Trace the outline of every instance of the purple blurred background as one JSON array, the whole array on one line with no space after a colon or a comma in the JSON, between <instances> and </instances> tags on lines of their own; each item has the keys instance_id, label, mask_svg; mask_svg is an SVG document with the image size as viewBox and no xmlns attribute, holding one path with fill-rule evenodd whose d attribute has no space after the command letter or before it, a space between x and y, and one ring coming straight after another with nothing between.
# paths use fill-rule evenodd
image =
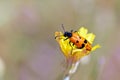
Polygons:
<instances>
[{"instance_id":1,"label":"purple blurred background","mask_svg":"<svg viewBox=\"0 0 120 80\"><path fill-rule=\"evenodd\" d=\"M65 59L60 50L59 47L58 43L55 41L54 36L54 32L57 31L63 31L61 28L61 24L64 24L66 30L72 30L70 29L77 30L80 26L84 26L90 30L88 31L95 33L96 35L95 44L99 43L102 47L93 52L90 56L89 62L86 64L80 64L76 73L73 75L71 80L120 80L120 44L120 1L118 0L50 0L33 0L35 1L29 0L12 0L8 1L4 0L1 0L0 3L0 58L2 62L2 64L0 61L0 80L62 80L62 76L64 75L65 63Z\"/></svg>"}]
</instances>

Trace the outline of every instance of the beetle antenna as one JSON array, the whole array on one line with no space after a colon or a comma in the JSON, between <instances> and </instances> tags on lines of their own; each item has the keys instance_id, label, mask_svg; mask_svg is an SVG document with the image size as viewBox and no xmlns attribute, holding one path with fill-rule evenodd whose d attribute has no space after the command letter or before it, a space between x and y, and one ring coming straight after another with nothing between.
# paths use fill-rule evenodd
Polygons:
<instances>
[{"instance_id":1,"label":"beetle antenna","mask_svg":"<svg viewBox=\"0 0 120 80\"><path fill-rule=\"evenodd\" d=\"M63 23L61 26L64 32L65 32L65 29Z\"/></svg>"}]
</instances>

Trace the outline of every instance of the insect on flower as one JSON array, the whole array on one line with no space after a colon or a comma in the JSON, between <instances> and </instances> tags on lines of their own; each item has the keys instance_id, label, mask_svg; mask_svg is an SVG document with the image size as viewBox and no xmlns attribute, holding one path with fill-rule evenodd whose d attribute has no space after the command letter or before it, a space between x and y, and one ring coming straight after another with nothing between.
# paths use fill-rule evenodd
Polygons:
<instances>
[{"instance_id":1,"label":"insect on flower","mask_svg":"<svg viewBox=\"0 0 120 80\"><path fill-rule=\"evenodd\" d=\"M65 31L65 30L62 24L62 27L64 31L64 33L60 32L55 32L55 38L59 44L62 51L67 60L67 62L73 64L71 63L76 63L78 61L83 57L87 55L92 51L100 47L101 46L97 45L93 47L92 46L93 40L94 42L95 35L92 33L87 33L88 31L86 28L82 27L76 31L73 32L73 30L69 31L71 32Z\"/></svg>"},{"instance_id":2,"label":"insect on flower","mask_svg":"<svg viewBox=\"0 0 120 80\"><path fill-rule=\"evenodd\" d=\"M75 48L81 49L85 47L86 50L91 51L92 47L90 43L90 42L80 35L79 35L77 31L72 32L74 31L72 29L71 32L65 31L63 24L62 27L64 31L64 35L63 36L67 38L63 40L65 40L69 39L70 40L69 43L71 45L70 43L71 43L77 47ZM56 35L56 37L57 37L57 36ZM72 47L73 46L71 46L71 47Z\"/></svg>"}]
</instances>

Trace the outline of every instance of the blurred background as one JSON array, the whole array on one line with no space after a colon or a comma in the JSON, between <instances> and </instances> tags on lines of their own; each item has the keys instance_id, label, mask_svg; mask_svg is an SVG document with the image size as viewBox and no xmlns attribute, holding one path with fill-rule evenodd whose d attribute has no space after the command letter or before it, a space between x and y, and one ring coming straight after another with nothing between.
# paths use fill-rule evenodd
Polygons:
<instances>
[{"instance_id":1,"label":"blurred background","mask_svg":"<svg viewBox=\"0 0 120 80\"><path fill-rule=\"evenodd\" d=\"M0 0L0 80L62 80L62 77L64 73L64 69L65 59L61 51L60 51L58 43L55 41L54 36L54 32L57 31L63 31L61 28L61 24L64 24L65 28L67 31L72 30L70 29L76 30L81 26L85 26L89 31L94 33L96 34L96 38L94 44L95 44L99 43L102 47L91 53L90 58L87 62L83 63L84 64L81 63L76 73L72 76L71 80L120 80L120 26L120 0Z\"/></svg>"}]
</instances>

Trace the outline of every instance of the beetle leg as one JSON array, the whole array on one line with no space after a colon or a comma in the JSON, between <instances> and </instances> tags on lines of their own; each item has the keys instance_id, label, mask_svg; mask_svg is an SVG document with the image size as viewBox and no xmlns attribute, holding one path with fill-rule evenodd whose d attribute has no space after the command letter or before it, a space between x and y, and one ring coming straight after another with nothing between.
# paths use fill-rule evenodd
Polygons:
<instances>
[{"instance_id":1,"label":"beetle leg","mask_svg":"<svg viewBox=\"0 0 120 80\"><path fill-rule=\"evenodd\" d=\"M60 36L55 36L55 39L58 37Z\"/></svg>"},{"instance_id":2,"label":"beetle leg","mask_svg":"<svg viewBox=\"0 0 120 80\"><path fill-rule=\"evenodd\" d=\"M65 40L64 38L64 41L68 39L68 36Z\"/></svg>"}]
</instances>

